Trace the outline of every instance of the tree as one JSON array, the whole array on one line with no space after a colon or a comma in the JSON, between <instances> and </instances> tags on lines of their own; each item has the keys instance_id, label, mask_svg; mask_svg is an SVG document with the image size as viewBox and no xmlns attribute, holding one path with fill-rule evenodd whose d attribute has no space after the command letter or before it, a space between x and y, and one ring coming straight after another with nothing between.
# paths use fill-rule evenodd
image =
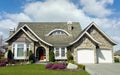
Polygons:
<instances>
[{"instance_id":1,"label":"tree","mask_svg":"<svg viewBox=\"0 0 120 75\"><path fill-rule=\"evenodd\" d=\"M8 50L8 54L7 58L9 59L13 59L13 54L11 50Z\"/></svg>"},{"instance_id":2,"label":"tree","mask_svg":"<svg viewBox=\"0 0 120 75\"><path fill-rule=\"evenodd\" d=\"M49 61L54 62L55 61L54 54L53 50L50 50L49 55Z\"/></svg>"},{"instance_id":3,"label":"tree","mask_svg":"<svg viewBox=\"0 0 120 75\"><path fill-rule=\"evenodd\" d=\"M13 54L11 50L8 50L8 56L7 54L8 62L9 63L14 63L13 60Z\"/></svg>"},{"instance_id":4,"label":"tree","mask_svg":"<svg viewBox=\"0 0 120 75\"><path fill-rule=\"evenodd\" d=\"M30 49L29 56L29 60L31 63L35 63L35 56Z\"/></svg>"}]
</instances>

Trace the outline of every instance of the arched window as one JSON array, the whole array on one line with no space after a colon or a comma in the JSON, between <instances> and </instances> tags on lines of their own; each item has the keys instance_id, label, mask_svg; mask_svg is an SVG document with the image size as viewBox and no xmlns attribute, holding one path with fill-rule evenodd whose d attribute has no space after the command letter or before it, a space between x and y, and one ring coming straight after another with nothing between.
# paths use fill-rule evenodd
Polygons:
<instances>
[{"instance_id":1,"label":"arched window","mask_svg":"<svg viewBox=\"0 0 120 75\"><path fill-rule=\"evenodd\" d=\"M57 30L53 32L50 34L53 35L65 34L66 33L60 30Z\"/></svg>"},{"instance_id":2,"label":"arched window","mask_svg":"<svg viewBox=\"0 0 120 75\"><path fill-rule=\"evenodd\" d=\"M53 35L58 35L65 34L69 36L71 35L66 31L62 29L55 29L51 31L47 34L46 35L46 36Z\"/></svg>"}]
</instances>

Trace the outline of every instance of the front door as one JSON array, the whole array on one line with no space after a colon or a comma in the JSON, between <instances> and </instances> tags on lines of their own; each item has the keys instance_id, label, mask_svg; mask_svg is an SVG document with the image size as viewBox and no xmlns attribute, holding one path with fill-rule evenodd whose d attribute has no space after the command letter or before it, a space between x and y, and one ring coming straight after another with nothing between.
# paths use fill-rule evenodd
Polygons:
<instances>
[{"instance_id":1,"label":"front door","mask_svg":"<svg viewBox=\"0 0 120 75\"><path fill-rule=\"evenodd\" d=\"M45 48L43 47L38 47L36 51L36 59L39 60L44 60L45 55L46 57Z\"/></svg>"},{"instance_id":2,"label":"front door","mask_svg":"<svg viewBox=\"0 0 120 75\"><path fill-rule=\"evenodd\" d=\"M42 48L40 51L40 60L44 60L44 52Z\"/></svg>"}]
</instances>

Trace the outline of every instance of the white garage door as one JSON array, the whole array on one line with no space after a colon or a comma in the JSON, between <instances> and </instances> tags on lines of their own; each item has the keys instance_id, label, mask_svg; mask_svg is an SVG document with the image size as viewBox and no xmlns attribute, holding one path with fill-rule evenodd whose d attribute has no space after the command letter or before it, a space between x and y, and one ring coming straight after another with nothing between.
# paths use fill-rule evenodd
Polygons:
<instances>
[{"instance_id":1,"label":"white garage door","mask_svg":"<svg viewBox=\"0 0 120 75\"><path fill-rule=\"evenodd\" d=\"M77 62L80 63L94 63L94 50L78 50L77 53L78 59L77 57Z\"/></svg>"},{"instance_id":2,"label":"white garage door","mask_svg":"<svg viewBox=\"0 0 120 75\"><path fill-rule=\"evenodd\" d=\"M97 50L98 58L98 63L112 63L112 51L110 50Z\"/></svg>"}]
</instances>

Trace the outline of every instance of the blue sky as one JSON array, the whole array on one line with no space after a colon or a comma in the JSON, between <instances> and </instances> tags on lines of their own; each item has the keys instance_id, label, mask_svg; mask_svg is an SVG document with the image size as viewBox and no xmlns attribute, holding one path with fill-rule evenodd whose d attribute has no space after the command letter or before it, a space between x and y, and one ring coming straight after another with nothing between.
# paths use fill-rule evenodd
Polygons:
<instances>
[{"instance_id":1,"label":"blue sky","mask_svg":"<svg viewBox=\"0 0 120 75\"><path fill-rule=\"evenodd\" d=\"M120 0L1 0L0 5L0 34L3 35L3 36L5 40L8 36L10 27L11 28L16 28L19 22L40 22L51 22L65 21L65 22L70 20L71 21L75 21L80 22L81 25L83 29L93 21L106 33L115 41L119 44L114 47L115 50L119 50L120 48L120 11Z\"/></svg>"}]
</instances>

